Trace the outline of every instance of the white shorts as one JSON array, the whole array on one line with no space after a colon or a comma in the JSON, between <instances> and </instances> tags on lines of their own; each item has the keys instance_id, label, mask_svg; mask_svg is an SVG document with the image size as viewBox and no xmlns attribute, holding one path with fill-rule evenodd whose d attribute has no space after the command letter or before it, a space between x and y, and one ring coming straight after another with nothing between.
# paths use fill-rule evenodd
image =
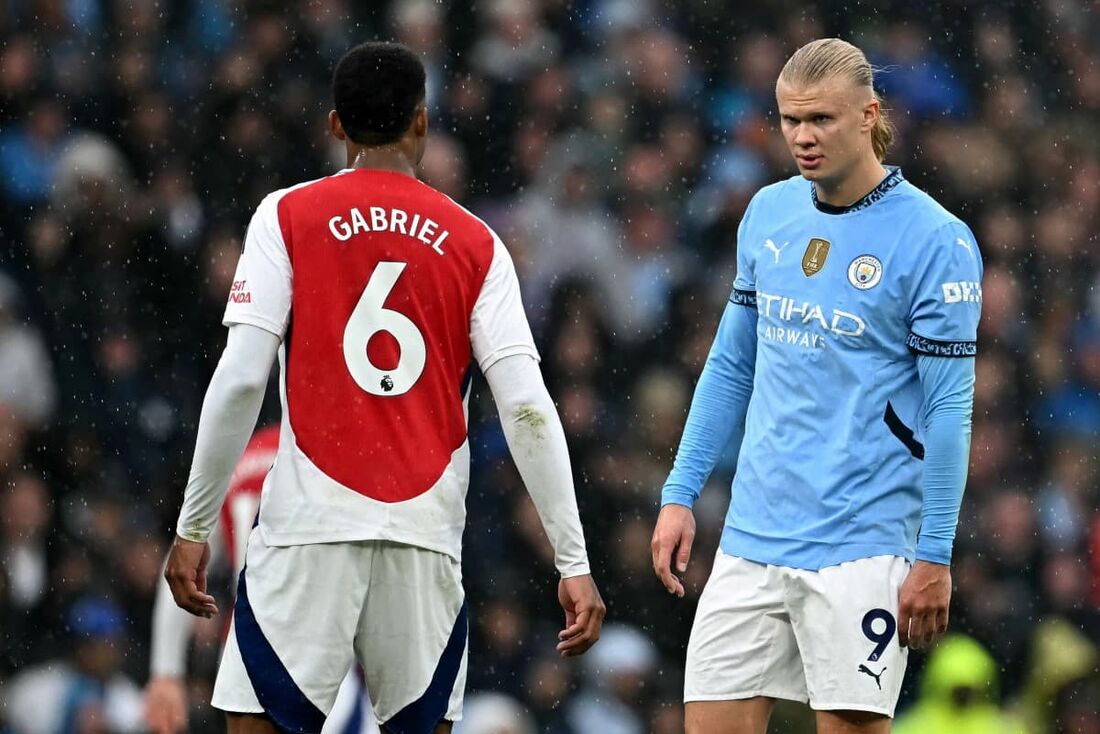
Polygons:
<instances>
[{"instance_id":1,"label":"white shorts","mask_svg":"<svg viewBox=\"0 0 1100 734\"><path fill-rule=\"evenodd\" d=\"M268 547L258 529L253 529L238 586L232 625L217 676L211 704L228 712L265 713L282 729L294 732L320 732L349 668L357 658L376 717L393 734L429 734L439 721L460 719L466 674L467 612L459 564L447 555L411 546L382 541L373 541Z\"/></svg>"},{"instance_id":2,"label":"white shorts","mask_svg":"<svg viewBox=\"0 0 1100 734\"><path fill-rule=\"evenodd\" d=\"M372 705L366 692L358 666L355 666L346 676L339 689L334 704L325 721L321 734L380 734L380 730L374 716Z\"/></svg>"},{"instance_id":3,"label":"white shorts","mask_svg":"<svg viewBox=\"0 0 1100 734\"><path fill-rule=\"evenodd\" d=\"M906 668L908 650L899 644L896 624L900 589L910 565L903 557L878 556L811 571L756 563L718 551L712 573L701 596L688 647L685 675L685 701L736 700L760 696L808 702L816 710L860 710L893 716Z\"/></svg>"}]
</instances>

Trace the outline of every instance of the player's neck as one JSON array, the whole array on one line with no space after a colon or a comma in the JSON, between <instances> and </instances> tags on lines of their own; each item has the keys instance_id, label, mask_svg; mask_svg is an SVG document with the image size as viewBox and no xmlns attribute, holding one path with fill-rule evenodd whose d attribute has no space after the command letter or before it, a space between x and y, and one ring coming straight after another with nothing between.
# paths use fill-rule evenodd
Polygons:
<instances>
[{"instance_id":1,"label":"player's neck","mask_svg":"<svg viewBox=\"0 0 1100 734\"><path fill-rule=\"evenodd\" d=\"M416 177L416 168L404 149L398 144L392 145L364 147L348 150L348 167L357 169L380 170L396 172L412 177Z\"/></svg>"},{"instance_id":2,"label":"player's neck","mask_svg":"<svg viewBox=\"0 0 1100 734\"><path fill-rule=\"evenodd\" d=\"M816 196L818 201L836 207L846 207L860 200L875 188L888 173L882 163L875 158L863 160L849 175L838 181L814 181Z\"/></svg>"}]
</instances>

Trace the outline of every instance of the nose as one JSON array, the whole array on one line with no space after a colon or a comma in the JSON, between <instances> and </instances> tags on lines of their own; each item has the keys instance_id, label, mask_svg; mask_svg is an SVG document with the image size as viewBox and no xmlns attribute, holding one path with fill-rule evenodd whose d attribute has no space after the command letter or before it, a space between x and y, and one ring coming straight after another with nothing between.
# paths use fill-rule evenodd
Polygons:
<instances>
[{"instance_id":1,"label":"nose","mask_svg":"<svg viewBox=\"0 0 1100 734\"><path fill-rule=\"evenodd\" d=\"M806 124L799 124L795 132L794 139L794 144L800 147L810 147L815 144L816 139Z\"/></svg>"}]
</instances>

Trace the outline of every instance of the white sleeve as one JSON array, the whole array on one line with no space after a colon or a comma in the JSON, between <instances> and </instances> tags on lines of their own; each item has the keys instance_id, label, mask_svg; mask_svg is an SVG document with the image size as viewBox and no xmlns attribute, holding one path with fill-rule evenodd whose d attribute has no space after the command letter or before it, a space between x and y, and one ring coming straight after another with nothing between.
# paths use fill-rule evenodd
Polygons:
<instances>
[{"instance_id":1,"label":"white sleeve","mask_svg":"<svg viewBox=\"0 0 1100 734\"><path fill-rule=\"evenodd\" d=\"M473 355L483 373L498 360L513 355L526 355L538 361L539 357L522 304L518 279L511 257L499 237L493 232L494 250L493 257L471 316L470 334Z\"/></svg>"},{"instance_id":2,"label":"white sleeve","mask_svg":"<svg viewBox=\"0 0 1100 734\"><path fill-rule=\"evenodd\" d=\"M207 390L200 415L194 456L176 531L180 537L197 542L206 541L215 524L233 471L240 459L255 427L272 365L281 342L280 338L261 328L243 324L230 327L227 344Z\"/></svg>"},{"instance_id":3,"label":"white sleeve","mask_svg":"<svg viewBox=\"0 0 1100 734\"><path fill-rule=\"evenodd\" d=\"M575 494L565 434L556 409L547 391L537 362L528 354L513 354L495 361L484 373L498 408L503 429L510 451L554 550L556 567L563 578L589 574L590 570Z\"/></svg>"},{"instance_id":4,"label":"white sleeve","mask_svg":"<svg viewBox=\"0 0 1100 734\"><path fill-rule=\"evenodd\" d=\"M268 196L262 201L252 218L246 233L244 249L238 263L223 319L224 325L247 324L261 328L280 337L284 335L288 323L291 304L292 282L292 268L278 218L278 203L282 196L277 193Z\"/></svg>"}]
</instances>

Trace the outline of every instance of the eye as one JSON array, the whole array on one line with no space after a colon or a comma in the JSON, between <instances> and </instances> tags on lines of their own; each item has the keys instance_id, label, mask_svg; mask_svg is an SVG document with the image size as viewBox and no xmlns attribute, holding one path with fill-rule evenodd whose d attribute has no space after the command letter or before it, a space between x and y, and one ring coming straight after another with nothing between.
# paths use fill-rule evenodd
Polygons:
<instances>
[{"instance_id":1,"label":"eye","mask_svg":"<svg viewBox=\"0 0 1100 734\"><path fill-rule=\"evenodd\" d=\"M792 116L788 115L783 115L781 120L785 123L790 124L798 124L798 120Z\"/></svg>"},{"instance_id":2,"label":"eye","mask_svg":"<svg viewBox=\"0 0 1100 734\"><path fill-rule=\"evenodd\" d=\"M817 115L813 117L815 123L823 123L831 120L831 116L827 115Z\"/></svg>"}]
</instances>

